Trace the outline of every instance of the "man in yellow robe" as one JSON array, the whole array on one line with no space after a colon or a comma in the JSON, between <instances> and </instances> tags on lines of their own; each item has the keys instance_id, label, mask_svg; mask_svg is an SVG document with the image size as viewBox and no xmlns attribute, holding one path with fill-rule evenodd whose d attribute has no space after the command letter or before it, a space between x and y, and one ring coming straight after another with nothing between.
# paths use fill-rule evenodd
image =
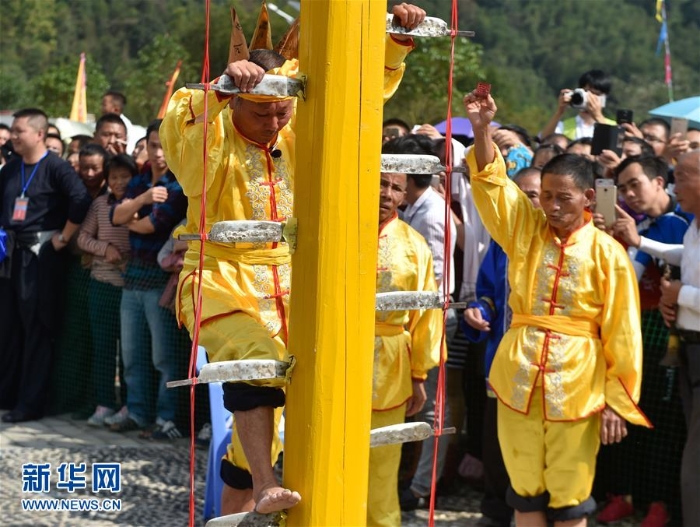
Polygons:
<instances>
[{"instance_id":1,"label":"man in yellow robe","mask_svg":"<svg viewBox=\"0 0 700 527\"><path fill-rule=\"evenodd\" d=\"M378 311L376 315L375 332L373 394L371 428L378 428L404 422L405 416L413 416L421 410L426 400L426 394L423 385L429 370L439 364L442 329L442 311L438 310ZM379 235L377 271L377 292L408 291L437 291L433 268L432 254L423 236L397 217L397 209L406 196L407 174L383 173L381 177L380 192ZM401 456L401 444L372 448L370 452L367 526L400 526L401 516L398 495L398 473Z\"/></svg>"},{"instance_id":2,"label":"man in yellow robe","mask_svg":"<svg viewBox=\"0 0 700 527\"><path fill-rule=\"evenodd\" d=\"M548 519L558 526L585 526L587 516L595 511L595 503L590 496L599 445L620 441L627 434L625 421L642 426L651 426L636 404L640 395L642 356L639 298L635 274L625 250L613 238L593 226L588 208L594 198L592 165L581 156L559 155L542 168L541 210L535 209L525 194L508 179L502 157L491 141L491 123L497 109L493 99L471 93L464 96L465 109L474 129L475 145L468 158L475 204L487 230L508 256L512 323L496 353L488 381L499 399L498 433L511 483L507 501L516 511L516 526L545 527Z\"/></svg>"},{"instance_id":3,"label":"man in yellow robe","mask_svg":"<svg viewBox=\"0 0 700 527\"><path fill-rule=\"evenodd\" d=\"M295 160L294 103L291 99L244 94L231 98L209 92L207 101L208 117L206 189L202 186L205 93L181 88L172 98L160 132L166 158L188 198L187 226L182 232L195 233L199 231L203 190L206 201L206 232L217 222L229 220L263 220L283 222L292 217ZM286 345L290 281L290 250L286 243L228 245L207 241L204 245L204 264L200 282L197 277L200 242L191 242L180 277L177 307L179 320L192 333L195 329L195 308L200 285L203 298L199 343L206 349L210 361L261 359L288 360ZM266 514L291 507L301 499L298 493L280 487L272 469L283 447L276 432L285 399L284 379L261 382L224 384L224 404L235 416L233 437L220 471L225 484L222 499L222 514L254 510ZM298 65L268 50L253 50L249 61L237 61L228 65L225 72L243 92L249 92L268 73L295 77ZM404 69L403 58L414 48L411 37L394 35L386 39L384 88L385 99L391 96L399 85ZM392 9L400 26L412 29L424 19L426 12L412 5L402 4Z\"/></svg>"}]
</instances>

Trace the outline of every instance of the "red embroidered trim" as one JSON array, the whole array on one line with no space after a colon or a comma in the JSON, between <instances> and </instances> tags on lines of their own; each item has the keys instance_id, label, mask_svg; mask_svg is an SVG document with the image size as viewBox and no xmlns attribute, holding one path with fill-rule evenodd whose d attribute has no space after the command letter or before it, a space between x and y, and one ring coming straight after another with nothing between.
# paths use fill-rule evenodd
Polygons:
<instances>
[{"instance_id":1,"label":"red embroidered trim","mask_svg":"<svg viewBox=\"0 0 700 527\"><path fill-rule=\"evenodd\" d=\"M654 427L651 422L638 405L635 403L628 390L622 381L619 377L618 380L622 386L626 394L632 403L635 408L640 414L643 417L649 428L653 429Z\"/></svg>"}]
</instances>

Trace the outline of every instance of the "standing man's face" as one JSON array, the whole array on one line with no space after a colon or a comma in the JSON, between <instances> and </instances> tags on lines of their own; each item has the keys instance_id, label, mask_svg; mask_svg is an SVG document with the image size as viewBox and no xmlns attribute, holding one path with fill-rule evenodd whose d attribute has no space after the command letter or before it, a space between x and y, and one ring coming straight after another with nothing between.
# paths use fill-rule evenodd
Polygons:
<instances>
[{"instance_id":1,"label":"standing man's face","mask_svg":"<svg viewBox=\"0 0 700 527\"><path fill-rule=\"evenodd\" d=\"M595 194L591 188L584 192L577 186L572 176L563 174L542 174L540 202L549 222L559 237L565 238L579 226L583 223L584 211L590 204L591 197Z\"/></svg>"},{"instance_id":2,"label":"standing man's face","mask_svg":"<svg viewBox=\"0 0 700 527\"><path fill-rule=\"evenodd\" d=\"M625 141L622 145L622 153L620 157L621 159L625 159L628 157L642 155L642 149L640 145L634 142L630 141Z\"/></svg>"},{"instance_id":3,"label":"standing man's face","mask_svg":"<svg viewBox=\"0 0 700 527\"><path fill-rule=\"evenodd\" d=\"M148 158L152 166L164 172L167 168L167 163L165 159L162 146L159 137L159 132L153 131L149 136L147 142L147 146Z\"/></svg>"},{"instance_id":4,"label":"standing man's face","mask_svg":"<svg viewBox=\"0 0 700 527\"><path fill-rule=\"evenodd\" d=\"M63 155L64 146L61 140L57 138L53 137L47 137L45 142L48 150L54 153L60 157Z\"/></svg>"},{"instance_id":5,"label":"standing man's face","mask_svg":"<svg viewBox=\"0 0 700 527\"><path fill-rule=\"evenodd\" d=\"M687 135L686 133L686 138L689 142L689 150L695 150L700 148L700 130L688 130Z\"/></svg>"},{"instance_id":6,"label":"standing man's face","mask_svg":"<svg viewBox=\"0 0 700 527\"><path fill-rule=\"evenodd\" d=\"M517 182L518 187L527 195L534 207L538 209L542 208L540 203L541 183L541 179L539 173L526 176L520 177Z\"/></svg>"},{"instance_id":7,"label":"standing man's face","mask_svg":"<svg viewBox=\"0 0 700 527\"><path fill-rule=\"evenodd\" d=\"M120 114L118 107L114 103L112 97L108 95L104 95L102 99L101 104L101 110L103 115L109 113L115 113Z\"/></svg>"},{"instance_id":8,"label":"standing man's face","mask_svg":"<svg viewBox=\"0 0 700 527\"><path fill-rule=\"evenodd\" d=\"M569 147L566 151L567 153L579 155L587 158L588 159L593 160L591 153L592 146L587 144L579 143Z\"/></svg>"},{"instance_id":9,"label":"standing man's face","mask_svg":"<svg viewBox=\"0 0 700 527\"><path fill-rule=\"evenodd\" d=\"M234 97L232 102L234 113L234 124L245 137L262 145L266 145L275 139L279 131L286 126L292 117L294 109L294 101L290 100L268 103L259 103Z\"/></svg>"},{"instance_id":10,"label":"standing man's face","mask_svg":"<svg viewBox=\"0 0 700 527\"><path fill-rule=\"evenodd\" d=\"M664 187L665 184L662 178L649 178L639 163L632 163L619 173L617 179L618 196L622 198L627 206L637 213L647 213L657 205L660 195L665 194Z\"/></svg>"},{"instance_id":11,"label":"standing man's face","mask_svg":"<svg viewBox=\"0 0 700 527\"><path fill-rule=\"evenodd\" d=\"M668 135L665 127L659 124L650 123L643 125L640 130L643 135L643 139L651 146L654 151L654 155L658 156L662 155L668 140Z\"/></svg>"},{"instance_id":12,"label":"standing man's face","mask_svg":"<svg viewBox=\"0 0 700 527\"><path fill-rule=\"evenodd\" d=\"M391 218L396 212L398 208L403 202L405 198L407 185L407 178L406 174L398 173L381 173L380 180L379 224L382 224Z\"/></svg>"},{"instance_id":13,"label":"standing man's face","mask_svg":"<svg viewBox=\"0 0 700 527\"><path fill-rule=\"evenodd\" d=\"M124 152L126 143L126 131L125 127L117 123L106 122L102 124L99 130L95 134L95 141L111 154L115 155Z\"/></svg>"},{"instance_id":14,"label":"standing man's face","mask_svg":"<svg viewBox=\"0 0 700 527\"><path fill-rule=\"evenodd\" d=\"M675 184L675 190L678 202L683 210L696 216L700 215L700 151L694 151L683 156L677 166L674 172Z\"/></svg>"},{"instance_id":15,"label":"standing man's face","mask_svg":"<svg viewBox=\"0 0 700 527\"><path fill-rule=\"evenodd\" d=\"M104 158L99 155L84 155L79 157L79 167L78 172L86 188L92 191L100 189L104 182Z\"/></svg>"},{"instance_id":16,"label":"standing man's face","mask_svg":"<svg viewBox=\"0 0 700 527\"><path fill-rule=\"evenodd\" d=\"M29 121L29 117L20 117L14 119L11 129L11 136L13 147L16 153L20 155L24 155L30 153L40 143L44 143L44 139L45 135L43 130L36 129Z\"/></svg>"}]
</instances>

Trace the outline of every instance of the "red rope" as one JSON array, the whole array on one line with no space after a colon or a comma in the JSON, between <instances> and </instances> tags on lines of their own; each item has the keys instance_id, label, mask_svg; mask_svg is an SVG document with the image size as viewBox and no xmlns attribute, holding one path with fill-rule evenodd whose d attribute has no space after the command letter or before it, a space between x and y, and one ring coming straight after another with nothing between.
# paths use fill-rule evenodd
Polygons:
<instances>
[{"instance_id":1,"label":"red rope","mask_svg":"<svg viewBox=\"0 0 700 527\"><path fill-rule=\"evenodd\" d=\"M451 46L448 82L447 111L445 137L445 164L446 168L445 191L445 234L443 258L443 274L442 291L444 304L443 317L443 328L441 340L441 349L438 373L438 381L435 402L433 460L429 514L429 527L434 527L434 520L436 496L438 455L440 438L443 432L446 390L445 371L445 357L442 351L446 341L446 330L450 293L449 289L451 273L451 191L452 187L451 181L453 161L452 138L452 110L454 61L456 34L458 23L458 15L457 0L452 0L451 21Z\"/></svg>"},{"instance_id":2,"label":"red rope","mask_svg":"<svg viewBox=\"0 0 700 527\"><path fill-rule=\"evenodd\" d=\"M201 210L199 223L200 245L198 267L196 271L197 286L194 327L188 374L189 378L196 381L196 366L197 359L202 310L202 276L204 264L205 242L207 238L206 225L206 197L208 162L208 149L207 145L208 127L208 101L210 73L209 54L210 22L210 0L205 0L205 35L203 65L201 81L204 85L203 153L202 158L203 165L202 188L200 206ZM196 453L195 444L195 398L196 382L190 386L190 464L189 527L195 527L195 457Z\"/></svg>"}]
</instances>

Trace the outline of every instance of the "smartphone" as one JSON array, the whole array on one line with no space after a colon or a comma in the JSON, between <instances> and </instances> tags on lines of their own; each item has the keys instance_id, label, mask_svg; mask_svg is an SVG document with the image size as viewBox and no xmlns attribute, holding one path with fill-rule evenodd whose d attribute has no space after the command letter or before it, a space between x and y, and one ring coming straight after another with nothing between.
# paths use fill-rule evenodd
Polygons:
<instances>
[{"instance_id":1,"label":"smartphone","mask_svg":"<svg viewBox=\"0 0 700 527\"><path fill-rule=\"evenodd\" d=\"M671 125L670 136L681 133L681 140L685 140L688 128L688 120L681 118L671 118Z\"/></svg>"},{"instance_id":2,"label":"smartphone","mask_svg":"<svg viewBox=\"0 0 700 527\"><path fill-rule=\"evenodd\" d=\"M606 227L612 226L616 220L617 189L612 179L596 179L595 183L596 197L596 212L602 214L604 218Z\"/></svg>"},{"instance_id":3,"label":"smartphone","mask_svg":"<svg viewBox=\"0 0 700 527\"><path fill-rule=\"evenodd\" d=\"M625 109L618 109L616 115L616 120L618 125L626 123L633 123L633 111Z\"/></svg>"},{"instance_id":4,"label":"smartphone","mask_svg":"<svg viewBox=\"0 0 700 527\"><path fill-rule=\"evenodd\" d=\"M610 125L599 123L595 123L594 128L594 132L592 140L591 153L593 155L597 155L601 154L603 150L610 150L615 152L618 156L621 155L621 141L624 134L620 134L620 128L616 125Z\"/></svg>"}]
</instances>

